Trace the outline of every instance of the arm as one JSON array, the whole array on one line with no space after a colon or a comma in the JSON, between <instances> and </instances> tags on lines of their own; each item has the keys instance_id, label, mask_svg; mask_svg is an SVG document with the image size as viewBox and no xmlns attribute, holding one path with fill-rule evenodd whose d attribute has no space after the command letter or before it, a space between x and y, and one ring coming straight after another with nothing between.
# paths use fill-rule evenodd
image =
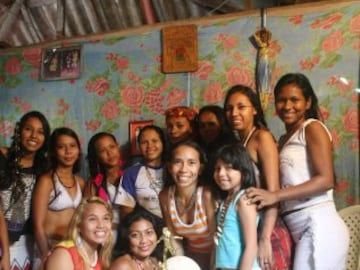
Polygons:
<instances>
[{"instance_id":1,"label":"arm","mask_svg":"<svg viewBox=\"0 0 360 270\"><path fill-rule=\"evenodd\" d=\"M53 188L52 181L50 172L45 174L41 176L38 181L33 192L33 200L32 204L33 214L33 224L35 240L40 252L41 258L47 255L50 248L48 244L47 235L45 229L46 218L48 209L48 205L51 192Z\"/></svg>"},{"instance_id":2,"label":"arm","mask_svg":"<svg viewBox=\"0 0 360 270\"><path fill-rule=\"evenodd\" d=\"M251 203L259 203L259 208L266 206L271 205L280 201L299 199L318 194L333 188L334 184L334 176L332 158L332 148L330 139L326 131L320 123L314 122L306 127L305 133L307 145L307 151L309 156L309 160L312 164L313 172L313 177L299 185L293 186L273 192L269 192L259 189L249 188L247 191L247 196L251 198Z\"/></svg>"},{"instance_id":3,"label":"arm","mask_svg":"<svg viewBox=\"0 0 360 270\"><path fill-rule=\"evenodd\" d=\"M95 195L96 193L95 187L93 183L92 184L92 179L89 179L85 184L85 186L83 190L83 196L86 197L90 197Z\"/></svg>"},{"instance_id":4,"label":"arm","mask_svg":"<svg viewBox=\"0 0 360 270\"><path fill-rule=\"evenodd\" d=\"M0 264L0 269L6 270L10 270L10 259L9 246L8 233L5 219L4 214L2 209L0 207L0 243L2 254Z\"/></svg>"},{"instance_id":5,"label":"arm","mask_svg":"<svg viewBox=\"0 0 360 270\"><path fill-rule=\"evenodd\" d=\"M76 268L75 267L70 254L66 249L62 248L56 248L52 253L47 259L45 265L44 270L58 270L60 269L73 270Z\"/></svg>"},{"instance_id":6,"label":"arm","mask_svg":"<svg viewBox=\"0 0 360 270\"><path fill-rule=\"evenodd\" d=\"M279 178L279 157L278 153L277 146L272 135L269 131L264 130L260 130L256 137L257 145L257 151L258 162L261 166L261 175L265 185L265 188L270 191L276 191L280 189ZM271 235L275 225L277 219L278 213L278 205L274 204L275 205L270 206L265 209L265 213L263 219L263 223L259 241L259 249L258 253L260 265L265 270L265 262L273 263L273 255L271 243Z\"/></svg>"},{"instance_id":7,"label":"arm","mask_svg":"<svg viewBox=\"0 0 360 270\"><path fill-rule=\"evenodd\" d=\"M169 190L170 189L166 188L159 193L159 199L163 217L165 225L170 231L173 235L176 235L176 232L174 228L171 220L170 213L168 207L168 198ZM173 244L175 248L176 255L184 255L184 251L181 239L175 239L171 238L174 240Z\"/></svg>"},{"instance_id":8,"label":"arm","mask_svg":"<svg viewBox=\"0 0 360 270\"><path fill-rule=\"evenodd\" d=\"M204 206L208 224L209 230L210 235L212 240L214 233L216 229L216 225L215 208L215 201L213 198L211 191L208 187L204 187L203 194L203 198ZM213 247L212 250L210 260L210 266L213 266L215 262L215 258L214 249Z\"/></svg>"},{"instance_id":9,"label":"arm","mask_svg":"<svg viewBox=\"0 0 360 270\"><path fill-rule=\"evenodd\" d=\"M252 269L253 264L256 259L257 255L257 223L256 221L257 217L257 213L256 206L252 204L248 204L243 194L238 201L237 206L238 214L240 218L244 241L244 248L242 256L239 267L239 270L243 270Z\"/></svg>"}]
</instances>

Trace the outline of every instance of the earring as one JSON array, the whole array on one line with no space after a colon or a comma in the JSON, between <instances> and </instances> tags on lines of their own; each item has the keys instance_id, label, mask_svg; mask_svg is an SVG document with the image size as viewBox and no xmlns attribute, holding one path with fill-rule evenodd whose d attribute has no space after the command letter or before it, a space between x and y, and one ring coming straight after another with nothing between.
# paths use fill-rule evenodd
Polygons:
<instances>
[{"instance_id":1,"label":"earring","mask_svg":"<svg viewBox=\"0 0 360 270\"><path fill-rule=\"evenodd\" d=\"M82 245L82 240L81 236L78 236L76 239L76 245L77 247L81 247Z\"/></svg>"}]
</instances>

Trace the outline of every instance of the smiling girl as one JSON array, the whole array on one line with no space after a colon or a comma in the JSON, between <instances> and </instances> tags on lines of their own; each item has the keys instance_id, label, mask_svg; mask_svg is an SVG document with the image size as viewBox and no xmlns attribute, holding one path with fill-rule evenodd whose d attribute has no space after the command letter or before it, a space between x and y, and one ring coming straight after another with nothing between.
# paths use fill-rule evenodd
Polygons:
<instances>
[{"instance_id":1,"label":"smiling girl","mask_svg":"<svg viewBox=\"0 0 360 270\"><path fill-rule=\"evenodd\" d=\"M80 202L82 198L82 190L84 186L84 181L80 176L76 175L80 168L80 161L81 153L80 142L75 132L69 128L64 127L55 129L51 135L50 141L49 156L51 163L51 169L45 174L40 177L35 189L33 200L34 229L37 251L36 257L42 258L46 255L53 245L62 240L66 233L72 216ZM34 269L41 263L34 260Z\"/></svg>"}]
</instances>

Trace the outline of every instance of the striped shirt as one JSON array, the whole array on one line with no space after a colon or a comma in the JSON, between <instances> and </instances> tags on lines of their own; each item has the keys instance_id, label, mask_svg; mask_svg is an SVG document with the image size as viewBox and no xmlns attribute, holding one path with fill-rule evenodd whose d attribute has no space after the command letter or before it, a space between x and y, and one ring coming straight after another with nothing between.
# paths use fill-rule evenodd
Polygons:
<instances>
[{"instance_id":1,"label":"striped shirt","mask_svg":"<svg viewBox=\"0 0 360 270\"><path fill-rule=\"evenodd\" d=\"M191 252L206 253L211 252L213 246L213 242L212 237L209 231L209 228L205 211L202 204L202 197L203 189L202 187L198 187L196 192L196 196L194 216L193 222L189 224L184 223L180 218L177 212L175 201L175 186L171 186L169 190L169 206L171 220L176 234L185 238L186 238L187 247L187 251Z\"/></svg>"}]
</instances>

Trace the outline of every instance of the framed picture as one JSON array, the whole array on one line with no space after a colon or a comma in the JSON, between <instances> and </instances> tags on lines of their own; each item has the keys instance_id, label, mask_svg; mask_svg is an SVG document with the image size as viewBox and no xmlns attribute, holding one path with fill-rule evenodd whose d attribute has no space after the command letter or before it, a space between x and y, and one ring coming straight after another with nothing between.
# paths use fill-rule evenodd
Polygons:
<instances>
[{"instance_id":1,"label":"framed picture","mask_svg":"<svg viewBox=\"0 0 360 270\"><path fill-rule=\"evenodd\" d=\"M187 72L192 72L197 70L198 66L198 46L197 25L183 25L181 26L174 26L164 27L162 30L162 70L164 73Z\"/></svg>"},{"instance_id":2,"label":"framed picture","mask_svg":"<svg viewBox=\"0 0 360 270\"><path fill-rule=\"evenodd\" d=\"M44 48L42 52L42 56L40 74L40 80L44 81L57 80L62 80L75 79L80 77L81 75L83 57L82 52L82 45L75 45L77 46L60 47Z\"/></svg>"},{"instance_id":3,"label":"framed picture","mask_svg":"<svg viewBox=\"0 0 360 270\"><path fill-rule=\"evenodd\" d=\"M146 120L142 121L137 121L129 122L129 131L130 151L130 155L132 156L136 156L141 154L140 149L138 143L138 137L140 130L144 127L149 125L153 125L154 121L152 120Z\"/></svg>"}]
</instances>

